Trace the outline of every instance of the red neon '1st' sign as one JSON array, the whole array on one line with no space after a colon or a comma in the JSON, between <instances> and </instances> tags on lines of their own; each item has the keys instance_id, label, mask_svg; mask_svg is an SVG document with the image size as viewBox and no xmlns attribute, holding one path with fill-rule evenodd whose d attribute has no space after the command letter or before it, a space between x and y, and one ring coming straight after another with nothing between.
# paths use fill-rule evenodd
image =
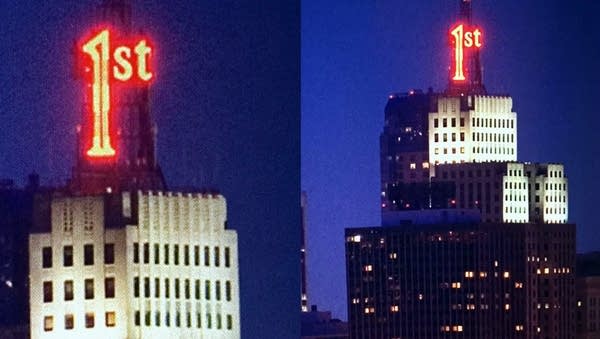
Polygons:
<instances>
[{"instance_id":1,"label":"red neon '1st' sign","mask_svg":"<svg viewBox=\"0 0 600 339\"><path fill-rule=\"evenodd\" d=\"M120 44L115 49L111 47L110 31L105 29L83 43L82 50L91 62L91 69L87 67L86 71L91 71L91 96L92 100L91 107L93 115L92 141L91 147L86 154L91 157L111 157L115 155L115 150L111 144L110 126L111 94L111 83L115 80L123 83L132 81L146 83L153 79L153 73L149 70L149 66L152 50L145 38L131 44Z\"/></svg>"},{"instance_id":2,"label":"red neon '1st' sign","mask_svg":"<svg viewBox=\"0 0 600 339\"><path fill-rule=\"evenodd\" d=\"M477 28L469 30L466 30L462 23L451 30L451 38L454 50L454 74L452 79L455 81L465 81L464 62L464 57L465 49L476 48L480 48L482 45L482 32Z\"/></svg>"}]
</instances>

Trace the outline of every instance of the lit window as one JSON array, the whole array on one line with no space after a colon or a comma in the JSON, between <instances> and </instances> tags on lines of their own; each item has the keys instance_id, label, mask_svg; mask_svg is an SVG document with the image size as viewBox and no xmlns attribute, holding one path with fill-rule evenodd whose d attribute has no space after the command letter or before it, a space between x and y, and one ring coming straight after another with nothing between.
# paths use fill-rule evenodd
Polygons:
<instances>
[{"instance_id":1,"label":"lit window","mask_svg":"<svg viewBox=\"0 0 600 339\"><path fill-rule=\"evenodd\" d=\"M397 305L392 305L390 309L391 312L395 312L394 313L399 311L399 306Z\"/></svg>"},{"instance_id":2,"label":"lit window","mask_svg":"<svg viewBox=\"0 0 600 339\"><path fill-rule=\"evenodd\" d=\"M503 275L504 278L509 278L510 277L510 273L507 271L505 271Z\"/></svg>"},{"instance_id":3,"label":"lit window","mask_svg":"<svg viewBox=\"0 0 600 339\"><path fill-rule=\"evenodd\" d=\"M373 269L372 265L367 265L365 266L364 267L364 271L369 272L371 272Z\"/></svg>"},{"instance_id":4,"label":"lit window","mask_svg":"<svg viewBox=\"0 0 600 339\"><path fill-rule=\"evenodd\" d=\"M480 278L484 278L487 277L487 272L480 272Z\"/></svg>"},{"instance_id":5,"label":"lit window","mask_svg":"<svg viewBox=\"0 0 600 339\"><path fill-rule=\"evenodd\" d=\"M51 316L45 316L44 319L44 331L52 331L53 329L53 317Z\"/></svg>"},{"instance_id":6,"label":"lit window","mask_svg":"<svg viewBox=\"0 0 600 339\"><path fill-rule=\"evenodd\" d=\"M549 268L544 268L544 274L549 274Z\"/></svg>"},{"instance_id":7,"label":"lit window","mask_svg":"<svg viewBox=\"0 0 600 339\"><path fill-rule=\"evenodd\" d=\"M43 247L42 252L42 268L51 268L52 266L52 248L50 247Z\"/></svg>"},{"instance_id":8,"label":"lit window","mask_svg":"<svg viewBox=\"0 0 600 339\"><path fill-rule=\"evenodd\" d=\"M515 328L516 331L523 331L524 327L523 325L516 325Z\"/></svg>"},{"instance_id":9,"label":"lit window","mask_svg":"<svg viewBox=\"0 0 600 339\"><path fill-rule=\"evenodd\" d=\"M53 300L53 289L52 282L50 281L45 281L47 282L43 282L43 302L52 302Z\"/></svg>"},{"instance_id":10,"label":"lit window","mask_svg":"<svg viewBox=\"0 0 600 339\"><path fill-rule=\"evenodd\" d=\"M434 149L434 154L438 155L439 153L439 149L437 148Z\"/></svg>"},{"instance_id":11,"label":"lit window","mask_svg":"<svg viewBox=\"0 0 600 339\"><path fill-rule=\"evenodd\" d=\"M474 276L474 272L470 271L466 271L465 273L465 277L468 278L473 278Z\"/></svg>"},{"instance_id":12,"label":"lit window","mask_svg":"<svg viewBox=\"0 0 600 339\"><path fill-rule=\"evenodd\" d=\"M461 283L459 282L454 282L451 284L452 288L456 289L460 289L461 287Z\"/></svg>"},{"instance_id":13,"label":"lit window","mask_svg":"<svg viewBox=\"0 0 600 339\"><path fill-rule=\"evenodd\" d=\"M419 294L418 297L419 300L423 300L424 296L423 298L423 294Z\"/></svg>"},{"instance_id":14,"label":"lit window","mask_svg":"<svg viewBox=\"0 0 600 339\"><path fill-rule=\"evenodd\" d=\"M577 306L580 307L582 306L582 301L577 301Z\"/></svg>"},{"instance_id":15,"label":"lit window","mask_svg":"<svg viewBox=\"0 0 600 339\"><path fill-rule=\"evenodd\" d=\"M416 169L416 163L410 163L410 169L412 170Z\"/></svg>"},{"instance_id":16,"label":"lit window","mask_svg":"<svg viewBox=\"0 0 600 339\"><path fill-rule=\"evenodd\" d=\"M94 313L88 312L85 315L85 327L88 328L93 328L95 325Z\"/></svg>"},{"instance_id":17,"label":"lit window","mask_svg":"<svg viewBox=\"0 0 600 339\"><path fill-rule=\"evenodd\" d=\"M72 280L68 280L64 282L64 300L67 301L73 300L74 296L73 287L73 282Z\"/></svg>"},{"instance_id":18,"label":"lit window","mask_svg":"<svg viewBox=\"0 0 600 339\"><path fill-rule=\"evenodd\" d=\"M429 162L423 162L422 164L422 168L424 169L428 169L429 167Z\"/></svg>"},{"instance_id":19,"label":"lit window","mask_svg":"<svg viewBox=\"0 0 600 339\"><path fill-rule=\"evenodd\" d=\"M93 245L91 244L87 244L85 245L84 246L84 264L85 266L89 266L94 265L94 252Z\"/></svg>"},{"instance_id":20,"label":"lit window","mask_svg":"<svg viewBox=\"0 0 600 339\"><path fill-rule=\"evenodd\" d=\"M510 304L505 304L505 305L504 309L507 310L511 309L510 308Z\"/></svg>"},{"instance_id":21,"label":"lit window","mask_svg":"<svg viewBox=\"0 0 600 339\"><path fill-rule=\"evenodd\" d=\"M465 147L460 147L460 153L463 154L465 153Z\"/></svg>"},{"instance_id":22,"label":"lit window","mask_svg":"<svg viewBox=\"0 0 600 339\"><path fill-rule=\"evenodd\" d=\"M65 329L69 330L74 328L74 318L73 314L66 314L65 317Z\"/></svg>"}]
</instances>

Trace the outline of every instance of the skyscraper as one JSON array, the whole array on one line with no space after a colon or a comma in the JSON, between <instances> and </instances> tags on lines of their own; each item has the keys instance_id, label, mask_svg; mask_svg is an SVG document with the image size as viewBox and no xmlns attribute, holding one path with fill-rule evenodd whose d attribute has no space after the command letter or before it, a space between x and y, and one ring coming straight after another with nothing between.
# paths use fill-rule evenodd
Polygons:
<instances>
[{"instance_id":1,"label":"skyscraper","mask_svg":"<svg viewBox=\"0 0 600 339\"><path fill-rule=\"evenodd\" d=\"M82 124L78 127L77 160L69 184L34 206L33 225L29 239L30 338L64 338L109 336L119 338L195 337L240 338L240 316L237 232L227 228L227 211L225 199L219 192L196 189L176 192L166 191L166 184L156 160L155 130L150 117L149 86L154 79L152 62L153 48L151 40L144 36L132 38L131 7L126 0L106 0L99 7L99 19L90 36L78 44L79 75L84 81L86 93Z\"/></svg>"}]
</instances>

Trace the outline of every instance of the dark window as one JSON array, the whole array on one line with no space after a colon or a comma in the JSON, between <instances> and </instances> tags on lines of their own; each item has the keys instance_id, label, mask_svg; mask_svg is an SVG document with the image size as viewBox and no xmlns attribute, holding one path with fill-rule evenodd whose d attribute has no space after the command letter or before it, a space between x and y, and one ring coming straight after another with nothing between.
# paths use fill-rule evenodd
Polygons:
<instances>
[{"instance_id":1,"label":"dark window","mask_svg":"<svg viewBox=\"0 0 600 339\"><path fill-rule=\"evenodd\" d=\"M145 277L144 280L144 296L145 298L149 298L150 296L150 279L147 277Z\"/></svg>"},{"instance_id":2,"label":"dark window","mask_svg":"<svg viewBox=\"0 0 600 339\"><path fill-rule=\"evenodd\" d=\"M230 281L226 281L225 287L226 291L226 301L231 301L231 283Z\"/></svg>"},{"instance_id":3,"label":"dark window","mask_svg":"<svg viewBox=\"0 0 600 339\"><path fill-rule=\"evenodd\" d=\"M210 264L210 259L209 248L210 247L206 246L204 248L204 264L205 266L209 266Z\"/></svg>"},{"instance_id":4,"label":"dark window","mask_svg":"<svg viewBox=\"0 0 600 339\"><path fill-rule=\"evenodd\" d=\"M200 259L199 246L195 245L197 246L194 246L194 264L195 266L199 266L200 264Z\"/></svg>"},{"instance_id":5,"label":"dark window","mask_svg":"<svg viewBox=\"0 0 600 339\"><path fill-rule=\"evenodd\" d=\"M159 311L158 311L156 312L155 313L155 326L160 327L161 321L161 315Z\"/></svg>"},{"instance_id":6,"label":"dark window","mask_svg":"<svg viewBox=\"0 0 600 339\"><path fill-rule=\"evenodd\" d=\"M220 248L218 247L214 247L214 265L217 267L221 266L220 265Z\"/></svg>"},{"instance_id":7,"label":"dark window","mask_svg":"<svg viewBox=\"0 0 600 339\"><path fill-rule=\"evenodd\" d=\"M199 312L197 312L197 328L201 328L201 313Z\"/></svg>"},{"instance_id":8,"label":"dark window","mask_svg":"<svg viewBox=\"0 0 600 339\"><path fill-rule=\"evenodd\" d=\"M139 326L140 324L140 311L135 311L134 316L134 322L135 326Z\"/></svg>"},{"instance_id":9,"label":"dark window","mask_svg":"<svg viewBox=\"0 0 600 339\"><path fill-rule=\"evenodd\" d=\"M452 118L451 121L451 125L452 127L456 127L456 118Z\"/></svg>"},{"instance_id":10,"label":"dark window","mask_svg":"<svg viewBox=\"0 0 600 339\"><path fill-rule=\"evenodd\" d=\"M43 282L43 302L52 302L53 300L53 289L52 282L50 281L45 281L47 282Z\"/></svg>"},{"instance_id":11,"label":"dark window","mask_svg":"<svg viewBox=\"0 0 600 339\"><path fill-rule=\"evenodd\" d=\"M222 327L222 317L220 313L219 312L216 316L217 320L217 329L221 329Z\"/></svg>"},{"instance_id":12,"label":"dark window","mask_svg":"<svg viewBox=\"0 0 600 339\"><path fill-rule=\"evenodd\" d=\"M165 298L170 298L170 287L169 280L167 277L165 280ZM167 320L167 327L169 323Z\"/></svg>"},{"instance_id":13,"label":"dark window","mask_svg":"<svg viewBox=\"0 0 600 339\"><path fill-rule=\"evenodd\" d=\"M434 121L434 128L438 128L439 124L439 122L437 118L435 118Z\"/></svg>"},{"instance_id":14,"label":"dark window","mask_svg":"<svg viewBox=\"0 0 600 339\"><path fill-rule=\"evenodd\" d=\"M190 282L188 278L187 280L186 278L184 287L185 297L186 299L190 299Z\"/></svg>"},{"instance_id":15,"label":"dark window","mask_svg":"<svg viewBox=\"0 0 600 339\"><path fill-rule=\"evenodd\" d=\"M106 244L105 243L104 252L104 263L107 264L114 264L115 260L114 248L114 244L110 243Z\"/></svg>"},{"instance_id":16,"label":"dark window","mask_svg":"<svg viewBox=\"0 0 600 339\"><path fill-rule=\"evenodd\" d=\"M43 247L42 252L42 267L45 268L51 268L52 266L52 248L50 247Z\"/></svg>"},{"instance_id":17,"label":"dark window","mask_svg":"<svg viewBox=\"0 0 600 339\"><path fill-rule=\"evenodd\" d=\"M151 313L150 311L146 311L145 314L145 324L146 326L150 326L151 324Z\"/></svg>"},{"instance_id":18,"label":"dark window","mask_svg":"<svg viewBox=\"0 0 600 339\"><path fill-rule=\"evenodd\" d=\"M196 279L198 280L195 280L195 299L198 300L200 299L200 280Z\"/></svg>"},{"instance_id":19,"label":"dark window","mask_svg":"<svg viewBox=\"0 0 600 339\"><path fill-rule=\"evenodd\" d=\"M163 255L164 259L164 264L167 265L169 264L169 246L170 245L166 244L164 246L164 251Z\"/></svg>"},{"instance_id":20,"label":"dark window","mask_svg":"<svg viewBox=\"0 0 600 339\"><path fill-rule=\"evenodd\" d=\"M168 327L170 327L171 322L170 321L171 317L170 316L170 312L167 311L165 317L165 325Z\"/></svg>"},{"instance_id":21,"label":"dark window","mask_svg":"<svg viewBox=\"0 0 600 339\"><path fill-rule=\"evenodd\" d=\"M175 265L179 265L179 247L178 245L174 245L174 263Z\"/></svg>"},{"instance_id":22,"label":"dark window","mask_svg":"<svg viewBox=\"0 0 600 339\"><path fill-rule=\"evenodd\" d=\"M133 243L133 262L135 263L139 263L139 245L136 241L136 243Z\"/></svg>"},{"instance_id":23,"label":"dark window","mask_svg":"<svg viewBox=\"0 0 600 339\"><path fill-rule=\"evenodd\" d=\"M460 127L464 127L465 125L465 120L464 118L460 118Z\"/></svg>"},{"instance_id":24,"label":"dark window","mask_svg":"<svg viewBox=\"0 0 600 339\"><path fill-rule=\"evenodd\" d=\"M69 330L74 328L74 318L73 314L65 314L65 329Z\"/></svg>"},{"instance_id":25,"label":"dark window","mask_svg":"<svg viewBox=\"0 0 600 339\"><path fill-rule=\"evenodd\" d=\"M144 243L143 246L143 260L144 264L148 264L149 262L149 255L150 257L149 250L149 245L148 243Z\"/></svg>"},{"instance_id":26,"label":"dark window","mask_svg":"<svg viewBox=\"0 0 600 339\"><path fill-rule=\"evenodd\" d=\"M73 247L71 246L64 246L63 255L63 264L65 267L69 267L73 266Z\"/></svg>"},{"instance_id":27,"label":"dark window","mask_svg":"<svg viewBox=\"0 0 600 339\"><path fill-rule=\"evenodd\" d=\"M230 330L232 329L232 317L231 315L227 315L227 329Z\"/></svg>"},{"instance_id":28,"label":"dark window","mask_svg":"<svg viewBox=\"0 0 600 339\"><path fill-rule=\"evenodd\" d=\"M139 277L134 277L134 283L133 281L134 287L134 297L139 297Z\"/></svg>"},{"instance_id":29,"label":"dark window","mask_svg":"<svg viewBox=\"0 0 600 339\"><path fill-rule=\"evenodd\" d=\"M185 245L184 248L184 265L189 266L189 245Z\"/></svg>"},{"instance_id":30,"label":"dark window","mask_svg":"<svg viewBox=\"0 0 600 339\"><path fill-rule=\"evenodd\" d=\"M160 264L159 246L159 244L154 244L154 262L156 265Z\"/></svg>"},{"instance_id":31,"label":"dark window","mask_svg":"<svg viewBox=\"0 0 600 339\"><path fill-rule=\"evenodd\" d=\"M230 249L229 247L225 247L224 255L225 257L225 267L230 267Z\"/></svg>"},{"instance_id":32,"label":"dark window","mask_svg":"<svg viewBox=\"0 0 600 339\"><path fill-rule=\"evenodd\" d=\"M93 245L91 244L87 244L85 245L84 246L84 265L88 266L93 265L94 265L94 252Z\"/></svg>"},{"instance_id":33,"label":"dark window","mask_svg":"<svg viewBox=\"0 0 600 339\"><path fill-rule=\"evenodd\" d=\"M178 327L182 326L181 325L180 312L176 312L175 326Z\"/></svg>"},{"instance_id":34,"label":"dark window","mask_svg":"<svg viewBox=\"0 0 600 339\"><path fill-rule=\"evenodd\" d=\"M221 299L221 283L220 281L216 281L215 286L215 292L216 300L220 301Z\"/></svg>"},{"instance_id":35,"label":"dark window","mask_svg":"<svg viewBox=\"0 0 600 339\"><path fill-rule=\"evenodd\" d=\"M93 328L95 324L95 320L94 313L88 312L87 312L85 316L85 327L88 328Z\"/></svg>"},{"instance_id":36,"label":"dark window","mask_svg":"<svg viewBox=\"0 0 600 339\"><path fill-rule=\"evenodd\" d=\"M179 279L175 279L175 298L178 299L180 298L180 290Z\"/></svg>"},{"instance_id":37,"label":"dark window","mask_svg":"<svg viewBox=\"0 0 600 339\"><path fill-rule=\"evenodd\" d=\"M73 282L72 280L68 280L64 282L64 299L65 301L69 301L74 299L74 293Z\"/></svg>"},{"instance_id":38,"label":"dark window","mask_svg":"<svg viewBox=\"0 0 600 339\"><path fill-rule=\"evenodd\" d=\"M206 320L207 324L207 328L212 328L212 322L211 315L212 314L208 313L206 315L207 322Z\"/></svg>"},{"instance_id":39,"label":"dark window","mask_svg":"<svg viewBox=\"0 0 600 339\"><path fill-rule=\"evenodd\" d=\"M110 278L105 278L105 298L114 298L115 296L115 278L113 277L108 277Z\"/></svg>"},{"instance_id":40,"label":"dark window","mask_svg":"<svg viewBox=\"0 0 600 339\"><path fill-rule=\"evenodd\" d=\"M85 299L93 299L94 297L94 284L93 279L85 279Z\"/></svg>"},{"instance_id":41,"label":"dark window","mask_svg":"<svg viewBox=\"0 0 600 339\"><path fill-rule=\"evenodd\" d=\"M211 281L207 280L205 282L205 298L206 300L210 300L210 282Z\"/></svg>"},{"instance_id":42,"label":"dark window","mask_svg":"<svg viewBox=\"0 0 600 339\"><path fill-rule=\"evenodd\" d=\"M159 298L160 296L160 280L159 278L155 278L155 298Z\"/></svg>"}]
</instances>

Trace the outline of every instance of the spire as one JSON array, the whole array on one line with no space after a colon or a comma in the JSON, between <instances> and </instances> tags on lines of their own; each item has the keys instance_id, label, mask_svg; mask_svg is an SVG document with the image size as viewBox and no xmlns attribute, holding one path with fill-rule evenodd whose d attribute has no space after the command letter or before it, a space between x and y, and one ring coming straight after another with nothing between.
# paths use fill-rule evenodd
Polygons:
<instances>
[{"instance_id":1,"label":"spire","mask_svg":"<svg viewBox=\"0 0 600 339\"><path fill-rule=\"evenodd\" d=\"M459 14L458 23L463 25L463 30L455 33L455 37L451 32L451 39L455 39L451 45L452 51L452 57L451 59L453 63L460 63L463 73L462 79L456 76L456 67L460 67L455 64L450 69L449 85L447 91L451 94L485 94L486 90L482 78L482 68L480 58L480 46L473 47L474 43L472 39L477 38L476 33L481 38L481 31L473 24L472 15L472 0L459 0ZM464 41L455 41L459 38ZM468 39L469 45L465 45Z\"/></svg>"}]
</instances>

